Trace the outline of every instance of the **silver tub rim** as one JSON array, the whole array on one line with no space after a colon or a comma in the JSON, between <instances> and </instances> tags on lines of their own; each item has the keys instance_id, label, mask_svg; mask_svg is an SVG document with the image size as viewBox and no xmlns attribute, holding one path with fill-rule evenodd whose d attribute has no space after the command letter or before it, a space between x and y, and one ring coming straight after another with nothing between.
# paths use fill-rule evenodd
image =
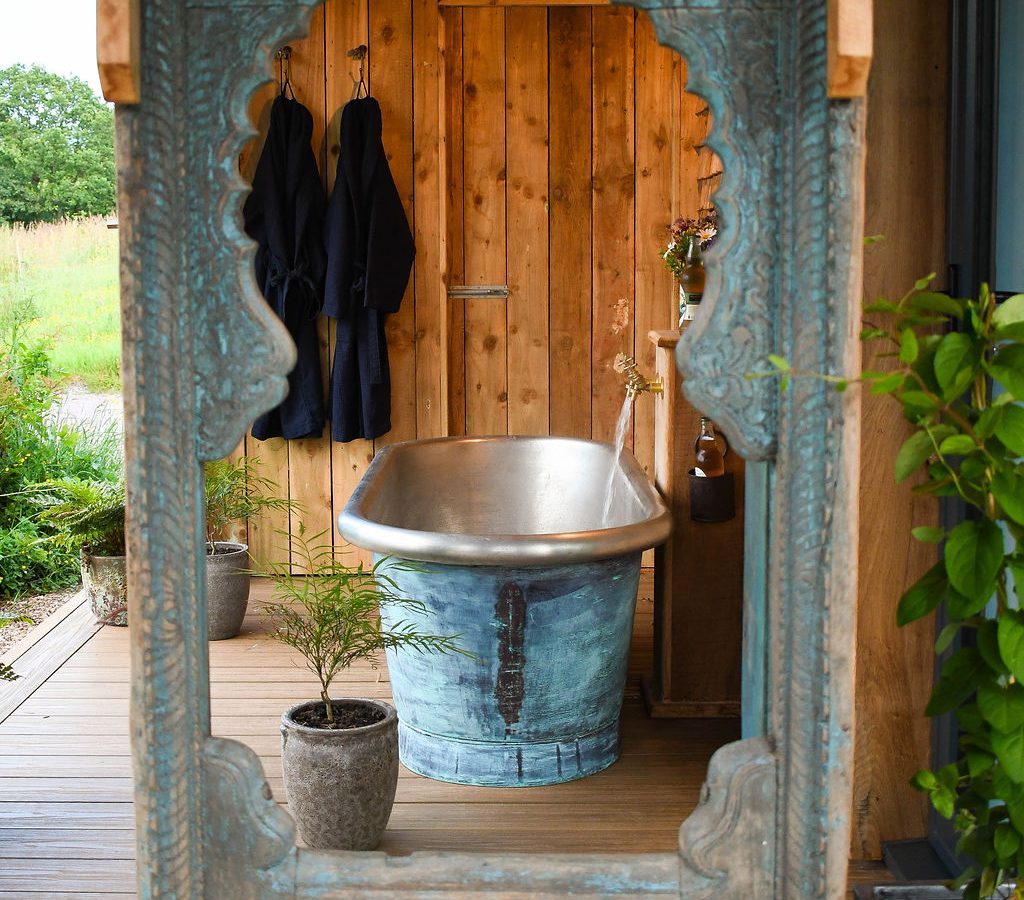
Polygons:
<instances>
[{"instance_id":1,"label":"silver tub rim","mask_svg":"<svg viewBox=\"0 0 1024 900\"><path fill-rule=\"evenodd\" d=\"M648 514L640 521L599 529L541 534L481 534L422 531L374 521L368 509L376 478L384 476L393 455L411 450L415 446L500 442L558 442L601 447L612 455L615 448L604 442L557 436L456 436L407 441L388 445L378 451L338 518L338 527L342 536L353 545L383 555L418 561L471 566L546 566L578 563L641 552L665 542L671 531L671 515L660 494L628 450L621 453L620 464L624 475Z\"/></svg>"}]
</instances>

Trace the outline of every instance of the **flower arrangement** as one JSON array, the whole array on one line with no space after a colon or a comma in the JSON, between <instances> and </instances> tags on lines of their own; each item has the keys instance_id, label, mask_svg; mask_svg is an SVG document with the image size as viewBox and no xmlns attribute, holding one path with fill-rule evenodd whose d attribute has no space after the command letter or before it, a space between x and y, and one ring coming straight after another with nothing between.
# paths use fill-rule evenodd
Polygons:
<instances>
[{"instance_id":1,"label":"flower arrangement","mask_svg":"<svg viewBox=\"0 0 1024 900\"><path fill-rule=\"evenodd\" d=\"M688 251L693 240L699 240L701 252L708 249L713 243L718 232L717 225L717 210L713 207L709 207L697 218L677 218L669 227L670 239L666 249L662 255L668 268L676 278L680 280Z\"/></svg>"}]
</instances>

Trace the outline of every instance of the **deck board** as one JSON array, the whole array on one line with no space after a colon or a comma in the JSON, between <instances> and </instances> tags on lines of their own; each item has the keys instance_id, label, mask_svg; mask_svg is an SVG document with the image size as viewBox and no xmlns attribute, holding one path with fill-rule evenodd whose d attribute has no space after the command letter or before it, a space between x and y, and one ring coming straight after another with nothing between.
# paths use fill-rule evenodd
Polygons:
<instances>
[{"instance_id":1,"label":"deck board","mask_svg":"<svg viewBox=\"0 0 1024 900\"><path fill-rule=\"evenodd\" d=\"M121 898L134 895L134 825L128 714L129 678L127 630L110 627L84 633L77 616L56 623L40 637L61 643L61 627L78 629L79 648L0 723L0 898ZM736 722L724 720L650 720L640 701L639 676L650 664L651 636L650 578L641 583L623 717L623 757L610 769L579 781L540 788L475 788L429 780L402 769L395 806L381 850L397 855L434 850L534 852L655 852L675 849L679 824L696 803L708 759L716 747L736 737ZM257 607L268 585L257 581L243 633L236 639L210 644L213 733L246 742L258 754L274 796L283 805L279 726L280 714L288 705L315 695L313 677L298 662L294 651L270 640ZM360 663L346 673L342 693L390 699L386 668Z\"/></svg>"}]
</instances>

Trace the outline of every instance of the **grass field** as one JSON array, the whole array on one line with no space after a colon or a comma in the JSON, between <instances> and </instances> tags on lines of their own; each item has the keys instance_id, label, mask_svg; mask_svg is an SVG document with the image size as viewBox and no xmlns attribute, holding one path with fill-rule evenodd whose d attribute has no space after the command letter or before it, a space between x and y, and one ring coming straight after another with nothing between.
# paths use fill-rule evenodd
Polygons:
<instances>
[{"instance_id":1,"label":"grass field","mask_svg":"<svg viewBox=\"0 0 1024 900\"><path fill-rule=\"evenodd\" d=\"M18 298L30 299L39 315L32 327L32 335L45 338L50 344L52 365L60 378L81 380L92 391L119 390L120 325L119 321L117 231L107 228L103 217L30 227L0 227L0 305Z\"/></svg>"}]
</instances>

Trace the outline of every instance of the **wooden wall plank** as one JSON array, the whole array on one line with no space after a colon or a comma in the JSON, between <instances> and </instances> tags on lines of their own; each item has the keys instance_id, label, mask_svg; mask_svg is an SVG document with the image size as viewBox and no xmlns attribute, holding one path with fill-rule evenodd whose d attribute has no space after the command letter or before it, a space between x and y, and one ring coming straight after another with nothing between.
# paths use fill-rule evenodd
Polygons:
<instances>
[{"instance_id":1,"label":"wooden wall plank","mask_svg":"<svg viewBox=\"0 0 1024 900\"><path fill-rule=\"evenodd\" d=\"M289 442L288 472L289 494L297 506L291 515L290 529L293 535L303 526L308 535L324 533L326 542L331 544L333 531L332 500L328 425L320 437ZM308 38L291 42L290 78L296 98L310 110L313 120L312 146L322 178L326 169L326 129L328 116L325 69L326 60L324 7L318 7L312 13ZM321 316L317 323L320 342L322 389L326 398L329 382L329 327L327 319ZM305 571L296 561L292 569L297 572Z\"/></svg>"},{"instance_id":2,"label":"wooden wall plank","mask_svg":"<svg viewBox=\"0 0 1024 900\"><path fill-rule=\"evenodd\" d=\"M415 368L416 436L423 439L447 434L447 373L446 369L447 301L443 275L443 250L446 245L441 203L443 151L441 145L443 66L442 50L443 42L442 25L435 0L412 0L413 103L414 235L417 251L413 274L415 303Z\"/></svg>"},{"instance_id":3,"label":"wooden wall plank","mask_svg":"<svg viewBox=\"0 0 1024 900\"><path fill-rule=\"evenodd\" d=\"M592 436L598 440L612 441L625 394L622 377L611 368L617 352L633 355L634 346L632 329L616 330L624 308L630 322L634 316L634 289L635 169L633 108L634 72L634 10L621 8L594 9L593 30L593 219L592 223L593 279ZM631 431L627 433L627 446L632 447Z\"/></svg>"},{"instance_id":4,"label":"wooden wall plank","mask_svg":"<svg viewBox=\"0 0 1024 900\"><path fill-rule=\"evenodd\" d=\"M547 434L549 429L548 320L548 23L547 9L517 8L506 11L507 69L506 100L508 237L506 254L509 291L507 306L508 355L508 431L512 434Z\"/></svg>"},{"instance_id":5,"label":"wooden wall plank","mask_svg":"<svg viewBox=\"0 0 1024 900\"><path fill-rule=\"evenodd\" d=\"M550 9L549 79L556 88L550 92L550 221L549 228L550 294L550 382L555 387L550 398L550 427L553 434L590 438L592 429L591 402L592 250L588 239L592 226L591 172L592 168L592 113L591 90L593 11L585 6Z\"/></svg>"},{"instance_id":6,"label":"wooden wall plank","mask_svg":"<svg viewBox=\"0 0 1024 900\"><path fill-rule=\"evenodd\" d=\"M700 204L698 182L701 150L707 138L709 120L704 111L707 107L705 101L695 94L684 90L679 101L678 138L676 145L677 169L675 208L675 217L696 217ZM685 86L686 75L685 66L680 69L681 81Z\"/></svg>"},{"instance_id":7,"label":"wooden wall plank","mask_svg":"<svg viewBox=\"0 0 1024 900\"><path fill-rule=\"evenodd\" d=\"M893 484L894 453L910 433L898 406L884 397L864 397L862 411L860 573L858 594L854 804L851 854L853 858L880 858L882 841L919 837L925 833L927 800L908 785L913 772L929 765L930 722L922 714L930 692L933 658L934 622L932 616L899 629L894 618L898 598L935 560L936 547L916 541L909 535L913 526L937 524L936 503L912 495L906 485ZM866 199L866 234L885 234L885 241L865 249L864 297L899 296L921 275L945 269L946 146L948 69L946 59L934 49L948 45L948 3L912 0L898 4L875 4L876 47L868 101ZM863 366L882 370L893 361L864 356Z\"/></svg>"},{"instance_id":8,"label":"wooden wall plank","mask_svg":"<svg viewBox=\"0 0 1024 900\"><path fill-rule=\"evenodd\" d=\"M283 510L264 510L260 516L250 519L248 523L249 550L253 565L256 569L265 569L269 563L286 562L289 558L289 513ZM278 496L288 496L289 487L288 470L288 443L282 438L274 438L267 441L257 441L249 435L246 440L247 453L251 460L254 474L269 481L271 485L276 485Z\"/></svg>"},{"instance_id":9,"label":"wooden wall plank","mask_svg":"<svg viewBox=\"0 0 1024 900\"><path fill-rule=\"evenodd\" d=\"M372 93L381 106L384 148L395 183L411 227L414 227L413 200L413 33L412 0L374 0L370 7L369 28L370 64ZM416 435L416 351L415 342L416 320L414 279L411 274L399 311L387 317L386 330L391 378L391 431L375 440L375 449L394 442L414 439Z\"/></svg>"},{"instance_id":10,"label":"wooden wall plank","mask_svg":"<svg viewBox=\"0 0 1024 900\"><path fill-rule=\"evenodd\" d=\"M347 51L369 42L369 13L367 0L346 0L346 2L332 2L325 5L325 25L327 53L327 107L329 111L327 169L329 188L333 190L340 147L339 140L341 110L354 95L359 76L359 62L347 57ZM335 520L373 458L373 441L360 439L346 443L331 442L331 464L333 515ZM338 535L335 540L344 561L352 563L357 560L369 562L369 552L350 548ZM331 352L333 357L335 327L332 322Z\"/></svg>"},{"instance_id":11,"label":"wooden wall plank","mask_svg":"<svg viewBox=\"0 0 1024 900\"><path fill-rule=\"evenodd\" d=\"M477 8L463 10L464 72L464 159L465 275L467 284L505 284L506 211L505 82L505 11L501 9ZM506 303L496 299L469 299L466 304L465 320L467 399L466 430L468 434L507 434Z\"/></svg>"},{"instance_id":12,"label":"wooden wall plank","mask_svg":"<svg viewBox=\"0 0 1024 900\"><path fill-rule=\"evenodd\" d=\"M461 9L442 10L442 24L444 48L444 83L442 88L444 157L446 185L445 226L445 260L446 285L465 284L465 190L463 174L464 164L464 90L463 15ZM445 294L447 333L448 399L448 434L461 435L466 433L465 309L465 300L449 300Z\"/></svg>"},{"instance_id":13,"label":"wooden wall plank","mask_svg":"<svg viewBox=\"0 0 1024 900\"><path fill-rule=\"evenodd\" d=\"M247 529L251 556L254 566L261 568L270 562L288 558L289 517L285 511L267 510L264 514L249 521ZM282 438L264 442L258 441L249 434L244 438L245 453L254 459L254 471L271 481L285 497L289 494L288 463L288 445ZM249 116L260 134L243 148L239 161L240 175L247 183L251 183L269 125L270 108L278 92L278 86L275 80L266 84L252 96L249 106ZM277 532L283 530L285 536L283 541Z\"/></svg>"},{"instance_id":14,"label":"wooden wall plank","mask_svg":"<svg viewBox=\"0 0 1024 900\"><path fill-rule=\"evenodd\" d=\"M675 282L662 257L668 236L667 227L673 218L673 134L677 127L672 117L664 114L673 109L673 67L678 54L658 44L650 19L641 12L636 22L635 172L636 218L634 284L635 310L632 327L636 357L642 373L654 373L656 345L647 338L650 330L662 331L677 326L677 292ZM653 475L655 403L648 397L639 399L634 408L634 455L648 473Z\"/></svg>"}]
</instances>

